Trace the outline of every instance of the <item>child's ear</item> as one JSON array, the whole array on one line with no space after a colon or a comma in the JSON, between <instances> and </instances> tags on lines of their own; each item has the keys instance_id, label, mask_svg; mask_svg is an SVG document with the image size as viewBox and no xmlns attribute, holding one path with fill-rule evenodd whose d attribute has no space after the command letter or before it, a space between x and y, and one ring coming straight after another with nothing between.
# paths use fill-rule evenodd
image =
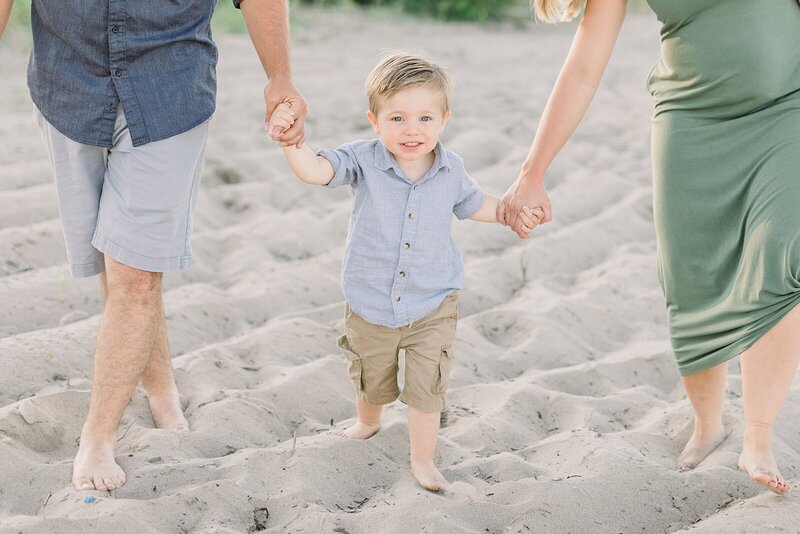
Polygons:
<instances>
[{"instance_id":1,"label":"child's ear","mask_svg":"<svg viewBox=\"0 0 800 534\"><path fill-rule=\"evenodd\" d=\"M447 123L448 122L452 112L448 111L444 114L443 119L442 125L443 129L444 127Z\"/></svg>"},{"instance_id":2,"label":"child's ear","mask_svg":"<svg viewBox=\"0 0 800 534\"><path fill-rule=\"evenodd\" d=\"M380 130L377 122L377 118L375 116L371 111L367 111L366 114L367 119L368 119L377 135L380 135Z\"/></svg>"}]
</instances>

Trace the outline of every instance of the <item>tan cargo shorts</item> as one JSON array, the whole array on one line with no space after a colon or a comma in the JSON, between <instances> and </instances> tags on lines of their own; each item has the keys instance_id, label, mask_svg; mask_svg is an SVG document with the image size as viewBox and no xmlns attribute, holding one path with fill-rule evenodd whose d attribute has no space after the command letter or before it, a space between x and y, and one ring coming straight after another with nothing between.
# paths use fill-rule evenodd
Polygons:
<instances>
[{"instance_id":1,"label":"tan cargo shorts","mask_svg":"<svg viewBox=\"0 0 800 534\"><path fill-rule=\"evenodd\" d=\"M374 405L388 404L399 398L402 402L423 412L441 412L445 407L445 398L453 357L452 345L455 338L458 312L458 293L454 292L447 296L433 312L408 326L393 328L369 323L346 306L345 333L338 340L338 345L344 352L348 360L348 371L359 398L366 403ZM405 349L405 378L402 394L399 389L397 381L398 369L398 357L400 349Z\"/></svg>"}]
</instances>

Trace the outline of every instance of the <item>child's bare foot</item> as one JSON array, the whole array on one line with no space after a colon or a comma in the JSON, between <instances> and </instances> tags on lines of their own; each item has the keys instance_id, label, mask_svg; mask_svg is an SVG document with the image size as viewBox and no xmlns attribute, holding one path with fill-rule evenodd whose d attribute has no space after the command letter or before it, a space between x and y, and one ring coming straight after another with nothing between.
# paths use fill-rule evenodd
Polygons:
<instances>
[{"instance_id":1,"label":"child's bare foot","mask_svg":"<svg viewBox=\"0 0 800 534\"><path fill-rule=\"evenodd\" d=\"M447 486L448 482L439 471L434 464L432 459L417 459L411 458L412 473L422 487L430 491L437 492L442 491Z\"/></svg>"},{"instance_id":2,"label":"child's bare foot","mask_svg":"<svg viewBox=\"0 0 800 534\"><path fill-rule=\"evenodd\" d=\"M693 469L725 440L727 433L721 424L719 427L705 432L695 431L687 443L677 460L678 467L680 471L688 471Z\"/></svg>"},{"instance_id":3,"label":"child's bare foot","mask_svg":"<svg viewBox=\"0 0 800 534\"><path fill-rule=\"evenodd\" d=\"M350 438L363 440L368 439L376 434L381 429L380 425L370 425L359 421L349 428L341 432L339 435Z\"/></svg>"},{"instance_id":4,"label":"child's bare foot","mask_svg":"<svg viewBox=\"0 0 800 534\"><path fill-rule=\"evenodd\" d=\"M746 472L752 480L764 486L775 493L781 495L788 493L791 489L790 484L781 476L774 458L772 447L771 433L770 429L753 428L745 431L743 449L738 464L740 469Z\"/></svg>"}]
</instances>

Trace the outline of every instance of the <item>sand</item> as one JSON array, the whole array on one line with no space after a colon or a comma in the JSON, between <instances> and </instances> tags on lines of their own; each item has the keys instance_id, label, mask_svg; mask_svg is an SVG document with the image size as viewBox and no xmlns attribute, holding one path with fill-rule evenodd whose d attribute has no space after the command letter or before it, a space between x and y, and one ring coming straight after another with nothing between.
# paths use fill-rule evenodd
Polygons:
<instances>
[{"instance_id":1,"label":"sand","mask_svg":"<svg viewBox=\"0 0 800 534\"><path fill-rule=\"evenodd\" d=\"M590 113L547 176L556 218L525 242L498 225L456 221L453 228L467 267L446 427L442 430L437 462L453 487L442 496L420 490L409 471L405 407L397 403L388 408L383 431L364 443L336 436L354 417L354 396L334 340L342 328L343 299L338 277L350 204L349 192L303 185L291 174L278 147L265 140L261 126L263 74L246 35L220 35L219 106L212 123L193 241L195 261L191 271L166 276L165 299L177 380L192 432L179 434L154 428L142 392L137 391L120 427L116 458L128 474L128 484L114 493L78 493L67 483L88 401L93 347L100 309L96 280L73 280L68 276L52 178L24 82L28 43L22 35L10 35L0 47L0 351L0 532L105 532L502 533L799 532L800 490L782 499L762 490L736 469L742 430L739 370L732 369L725 417L732 435L693 473L677 472L675 458L690 433L691 412L669 349L664 302L656 277L649 151L650 98L643 83L658 54L658 25L652 13L633 13L625 24L615 55ZM364 114L363 80L380 52L397 48L426 52L449 67L457 82L453 116L442 141L465 158L467 169L490 193L501 194L514 179L575 27L452 25L302 9L295 16L293 55L295 79L309 104L308 141L314 149L372 136ZM795 383L778 423L776 455L785 477L800 484L800 382Z\"/></svg>"}]
</instances>

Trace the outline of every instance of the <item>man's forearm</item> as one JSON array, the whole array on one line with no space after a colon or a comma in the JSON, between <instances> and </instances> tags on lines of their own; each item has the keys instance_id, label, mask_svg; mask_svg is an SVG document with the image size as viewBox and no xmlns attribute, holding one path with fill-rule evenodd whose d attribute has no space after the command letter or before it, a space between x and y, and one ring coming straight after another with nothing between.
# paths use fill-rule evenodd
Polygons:
<instances>
[{"instance_id":1,"label":"man's forearm","mask_svg":"<svg viewBox=\"0 0 800 534\"><path fill-rule=\"evenodd\" d=\"M13 0L0 0L0 38L3 34L8 22L13 3Z\"/></svg>"},{"instance_id":2,"label":"man's forearm","mask_svg":"<svg viewBox=\"0 0 800 534\"><path fill-rule=\"evenodd\" d=\"M290 78L289 47L288 9L286 0L244 0L239 4L250 36L265 72L270 79L277 77Z\"/></svg>"}]
</instances>

